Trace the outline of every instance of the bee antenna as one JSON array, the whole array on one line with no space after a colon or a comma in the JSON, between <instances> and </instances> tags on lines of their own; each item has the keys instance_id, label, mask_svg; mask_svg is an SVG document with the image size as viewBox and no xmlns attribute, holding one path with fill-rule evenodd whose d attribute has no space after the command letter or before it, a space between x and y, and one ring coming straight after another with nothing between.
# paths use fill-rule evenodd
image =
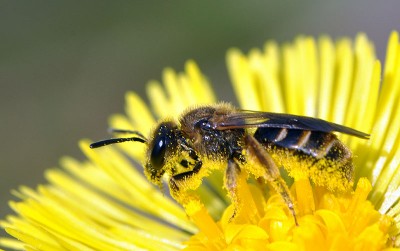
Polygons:
<instances>
[{"instance_id":1,"label":"bee antenna","mask_svg":"<svg viewBox=\"0 0 400 251\"><path fill-rule=\"evenodd\" d=\"M108 132L112 134L113 133L127 134L131 134L136 135L143 139L147 141L147 139L143 134L138 131L130 130L120 129L110 128L109 127Z\"/></svg>"},{"instance_id":2,"label":"bee antenna","mask_svg":"<svg viewBox=\"0 0 400 251\"><path fill-rule=\"evenodd\" d=\"M136 137L131 137L129 138L115 138L104 140L103 140L90 144L90 148L96 148L101 147L112 144L125 142L130 141L137 141L143 143L147 142L147 140L142 138Z\"/></svg>"}]
</instances>

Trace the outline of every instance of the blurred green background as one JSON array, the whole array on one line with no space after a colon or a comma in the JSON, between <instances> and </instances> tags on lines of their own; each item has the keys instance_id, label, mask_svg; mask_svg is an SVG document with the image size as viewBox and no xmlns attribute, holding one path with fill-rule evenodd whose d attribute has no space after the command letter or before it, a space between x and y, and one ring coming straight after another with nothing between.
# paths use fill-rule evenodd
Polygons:
<instances>
[{"instance_id":1,"label":"blurred green background","mask_svg":"<svg viewBox=\"0 0 400 251\"><path fill-rule=\"evenodd\" d=\"M181 71L186 59L195 59L217 89L218 98L228 101L232 100L225 64L226 49L235 46L247 51L251 47L261 47L266 40L289 41L299 34L315 35L328 34L334 37L347 36L354 37L357 32L364 31L375 42L378 55L383 60L387 38L391 30L400 28L400 0L310 1L247 1L219 0L215 1L6 1L0 1L0 133L1 137L0 166L0 218L11 211L6 202L11 199L10 190L23 184L33 187L44 181L43 172L46 168L57 166L59 157L67 155L83 158L77 146L78 140L82 138L100 139L107 136L107 119L110 114L124 111L124 93L132 89L144 96L145 84L149 79L160 79L162 68L169 66Z\"/></svg>"}]
</instances>

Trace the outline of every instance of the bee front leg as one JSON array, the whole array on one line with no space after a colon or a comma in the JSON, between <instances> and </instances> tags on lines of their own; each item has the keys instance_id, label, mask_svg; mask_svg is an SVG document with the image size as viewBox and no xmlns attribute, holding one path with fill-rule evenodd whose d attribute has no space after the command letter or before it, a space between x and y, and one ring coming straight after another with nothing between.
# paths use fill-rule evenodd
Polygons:
<instances>
[{"instance_id":1,"label":"bee front leg","mask_svg":"<svg viewBox=\"0 0 400 251\"><path fill-rule=\"evenodd\" d=\"M180 184L179 179L175 178L177 177L172 176L169 180L169 187L171 196L181 205L186 209L192 202L192 205L196 204L200 207L204 206L201 202L199 197L191 192L181 188L179 185Z\"/></svg>"},{"instance_id":2,"label":"bee front leg","mask_svg":"<svg viewBox=\"0 0 400 251\"><path fill-rule=\"evenodd\" d=\"M179 180L178 180L172 176L169 181L169 186L171 195L176 201L182 205L187 215L195 225L196 225L200 232L204 233L205 238L209 239L211 243L218 247L223 247L226 243L221 241L225 238L220 226L216 224L214 219L210 215L198 196L192 194L185 190L183 186L179 187Z\"/></svg>"},{"instance_id":3,"label":"bee front leg","mask_svg":"<svg viewBox=\"0 0 400 251\"><path fill-rule=\"evenodd\" d=\"M180 190L178 185L177 184L177 183L173 177L172 176L169 180L169 187L171 196L177 201L179 202L179 190Z\"/></svg>"},{"instance_id":4,"label":"bee front leg","mask_svg":"<svg viewBox=\"0 0 400 251\"><path fill-rule=\"evenodd\" d=\"M245 141L248 151L250 151L250 156L254 156L261 165L265 168L263 178L270 183L273 188L281 195L285 203L288 207L290 211L294 218L295 224L298 225L294 205L289 189L284 181L281 176L278 168L272 158L269 154L259 142L251 135L247 135L245 138Z\"/></svg>"}]
</instances>

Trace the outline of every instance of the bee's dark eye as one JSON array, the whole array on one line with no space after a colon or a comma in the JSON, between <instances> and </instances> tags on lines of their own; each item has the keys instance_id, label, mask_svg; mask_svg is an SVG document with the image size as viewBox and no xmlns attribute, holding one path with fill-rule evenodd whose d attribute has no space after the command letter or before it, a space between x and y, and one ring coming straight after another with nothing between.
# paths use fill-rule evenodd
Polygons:
<instances>
[{"instance_id":1,"label":"bee's dark eye","mask_svg":"<svg viewBox=\"0 0 400 251\"><path fill-rule=\"evenodd\" d=\"M167 142L166 137L165 135L158 135L154 141L155 143L152 150L150 157L150 161L153 168L157 170L161 169L164 163L164 161L166 149Z\"/></svg>"}]
</instances>

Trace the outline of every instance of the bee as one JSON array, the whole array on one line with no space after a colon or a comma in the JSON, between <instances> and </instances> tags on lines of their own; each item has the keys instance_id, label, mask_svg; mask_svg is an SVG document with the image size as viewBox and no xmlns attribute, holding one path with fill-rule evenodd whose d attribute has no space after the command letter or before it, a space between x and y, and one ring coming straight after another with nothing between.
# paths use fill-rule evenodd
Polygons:
<instances>
[{"instance_id":1,"label":"bee","mask_svg":"<svg viewBox=\"0 0 400 251\"><path fill-rule=\"evenodd\" d=\"M116 130L114 132L134 134L131 138L114 138L95 142L89 146L95 148L115 143L130 141L137 141L147 145L147 152L144 167L145 174L152 183L161 186L163 176L168 175L170 193L175 200L184 205L188 203L188 198L185 194L198 188L204 178L215 168L225 172L225 187L232 202L237 202L237 183L240 173L244 170L251 174L257 179L263 179L269 184L280 194L297 223L294 203L287 185L281 176L279 168L284 167L292 177L299 173L305 173L314 184L326 187L330 190L344 191L352 186L353 176L352 152L341 142L333 132L343 133L365 139L369 138L368 134L341 125L310 117L276 113L244 110L240 110L227 103L220 103L215 105L203 106L189 109L180 116L178 120L166 120L159 122L148 138L136 131ZM332 178L339 182L332 183Z\"/></svg>"}]
</instances>

